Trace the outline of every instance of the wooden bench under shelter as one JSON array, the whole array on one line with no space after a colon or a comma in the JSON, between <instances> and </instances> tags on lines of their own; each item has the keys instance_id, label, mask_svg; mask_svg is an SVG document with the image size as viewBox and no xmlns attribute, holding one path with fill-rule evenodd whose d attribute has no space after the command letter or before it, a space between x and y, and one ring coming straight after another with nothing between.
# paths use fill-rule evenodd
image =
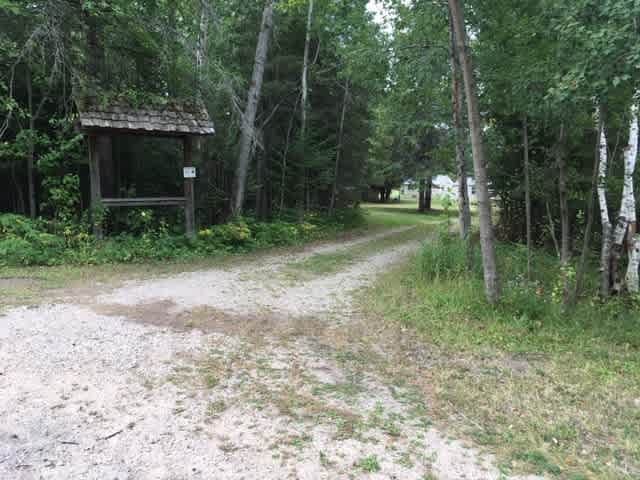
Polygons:
<instances>
[{"instance_id":1,"label":"wooden bench under shelter","mask_svg":"<svg viewBox=\"0 0 640 480\"><path fill-rule=\"evenodd\" d=\"M186 102L170 101L161 107L135 108L122 103L105 104L85 99L78 103L79 130L89 138L89 169L91 206L92 210L103 207L174 206L184 207L185 216L185 230L188 236L195 237L194 181L195 173L192 155L194 137L214 135L214 126L204 106L199 102ZM174 138L182 141L183 147L184 196L178 197L129 198L106 198L102 196L101 169L112 168L112 138L116 135L133 135ZM94 222L94 233L99 237L103 236L100 222Z\"/></svg>"}]
</instances>

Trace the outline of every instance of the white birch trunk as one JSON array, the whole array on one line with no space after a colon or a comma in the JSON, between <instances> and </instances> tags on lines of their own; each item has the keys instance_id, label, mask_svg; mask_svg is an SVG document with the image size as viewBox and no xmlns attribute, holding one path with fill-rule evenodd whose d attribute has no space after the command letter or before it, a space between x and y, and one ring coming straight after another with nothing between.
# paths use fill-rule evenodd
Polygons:
<instances>
[{"instance_id":1,"label":"white birch trunk","mask_svg":"<svg viewBox=\"0 0 640 480\"><path fill-rule=\"evenodd\" d=\"M231 208L233 217L241 215L244 203L246 183L252 147L255 135L255 119L260 98L273 21L274 1L268 0L264 9L256 51L252 77L248 95L247 104L242 118L240 148L234 182L233 202Z\"/></svg>"},{"instance_id":2,"label":"white birch trunk","mask_svg":"<svg viewBox=\"0 0 640 480\"><path fill-rule=\"evenodd\" d=\"M622 291L624 282L620 270L620 265L623 252L623 246L625 237L631 225L631 234L635 234L636 218L636 210L633 180L638 150L638 106L634 103L631 108L631 117L629 129L629 140L624 152L624 183L620 210L615 228L613 234L613 239L611 259L611 272L613 279L613 290L618 293Z\"/></svg>"},{"instance_id":3,"label":"white birch trunk","mask_svg":"<svg viewBox=\"0 0 640 480\"><path fill-rule=\"evenodd\" d=\"M601 272L600 293L603 298L608 297L610 292L610 269L611 247L611 235L612 227L608 209L607 198L607 184L606 186L608 167L608 145L603 115L599 106L596 115L600 133L599 146L599 163L597 192L598 196L601 220L602 230L601 264L600 268Z\"/></svg>"},{"instance_id":4,"label":"white birch trunk","mask_svg":"<svg viewBox=\"0 0 640 480\"><path fill-rule=\"evenodd\" d=\"M629 135L629 141L624 153L624 181L620 211L614 235L614 241L617 245L623 243L628 224L636 221L635 200L633 182L633 177L637 157L638 147L638 108L635 104L632 108L632 117L630 122Z\"/></svg>"},{"instance_id":5,"label":"white birch trunk","mask_svg":"<svg viewBox=\"0 0 640 480\"><path fill-rule=\"evenodd\" d=\"M632 116L630 130L630 136L628 149L625 153L625 178L624 188L627 194L623 199L629 234L628 238L629 250L629 260L626 275L626 284L629 291L635 293L640 290L638 269L640 260L640 238L637 234L636 201L635 196L633 179L637 160L639 128L638 121L638 106L635 102L632 108Z\"/></svg>"},{"instance_id":6,"label":"white birch trunk","mask_svg":"<svg viewBox=\"0 0 640 480\"><path fill-rule=\"evenodd\" d=\"M640 292L639 270L640 266L640 235L636 234L633 239L631 245L631 249L629 255L629 263L626 276L626 280L629 292L634 293Z\"/></svg>"}]
</instances>

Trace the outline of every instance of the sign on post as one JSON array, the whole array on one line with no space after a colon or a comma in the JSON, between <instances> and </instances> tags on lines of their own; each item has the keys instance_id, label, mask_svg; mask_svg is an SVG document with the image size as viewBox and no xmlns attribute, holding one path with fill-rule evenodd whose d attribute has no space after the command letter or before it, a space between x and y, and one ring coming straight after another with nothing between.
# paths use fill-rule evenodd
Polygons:
<instances>
[{"instance_id":1,"label":"sign on post","mask_svg":"<svg viewBox=\"0 0 640 480\"><path fill-rule=\"evenodd\" d=\"M196 167L184 167L183 170L183 177L186 179L191 179L196 178Z\"/></svg>"}]
</instances>

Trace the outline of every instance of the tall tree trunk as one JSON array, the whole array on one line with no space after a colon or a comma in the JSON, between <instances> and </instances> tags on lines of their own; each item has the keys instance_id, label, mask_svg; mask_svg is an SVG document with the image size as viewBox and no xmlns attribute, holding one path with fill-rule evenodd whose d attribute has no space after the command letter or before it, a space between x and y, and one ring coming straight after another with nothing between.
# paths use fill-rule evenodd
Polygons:
<instances>
[{"instance_id":1,"label":"tall tree trunk","mask_svg":"<svg viewBox=\"0 0 640 480\"><path fill-rule=\"evenodd\" d=\"M290 145L291 134L293 130L294 122L296 115L296 110L299 102L296 102L288 127L286 136L285 140L285 144L282 156L281 172L280 191L279 211L281 215L284 208L285 202L285 198L287 167L288 156Z\"/></svg>"},{"instance_id":2,"label":"tall tree trunk","mask_svg":"<svg viewBox=\"0 0 640 480\"><path fill-rule=\"evenodd\" d=\"M101 86L105 84L105 56L104 45L102 37L103 29L102 25L98 16L92 14L86 9L84 15L84 20L86 27L86 38L87 58L84 66L86 75L96 86ZM92 203L92 207L96 207L105 193L107 196L116 194L115 165L112 152L112 137L105 135L99 135L95 139L93 147L98 164L100 185L99 186L100 198L93 199ZM101 235L102 232L95 230Z\"/></svg>"},{"instance_id":3,"label":"tall tree trunk","mask_svg":"<svg viewBox=\"0 0 640 480\"><path fill-rule=\"evenodd\" d=\"M424 178L421 178L419 181L418 203L418 209L421 214L425 211L425 199L426 187L426 183Z\"/></svg>"},{"instance_id":4,"label":"tall tree trunk","mask_svg":"<svg viewBox=\"0 0 640 480\"><path fill-rule=\"evenodd\" d=\"M300 135L303 147L303 157L306 153L306 142L307 118L309 106L308 95L308 74L312 24L314 3L314 0L308 0L308 8L306 30L304 51L303 60L303 68L301 78L301 88L302 86L301 99L302 104L301 113L301 130ZM309 211L311 202L310 181L310 174L309 169L306 165L306 158L302 158L305 163L304 172L304 183L305 205L305 210Z\"/></svg>"},{"instance_id":5,"label":"tall tree trunk","mask_svg":"<svg viewBox=\"0 0 640 480\"><path fill-rule=\"evenodd\" d=\"M433 178L430 174L425 180L424 199L424 211L429 212L432 210L432 198Z\"/></svg>"},{"instance_id":6,"label":"tall tree trunk","mask_svg":"<svg viewBox=\"0 0 640 480\"><path fill-rule=\"evenodd\" d=\"M587 263L595 216L595 201L597 193L599 172L600 155L599 154L601 133L603 126L603 120L598 116L596 132L595 157L592 178L591 189L589 195L587 206L587 222L583 239L583 245L580 260L576 277L576 282L574 294L574 303L582 293Z\"/></svg>"},{"instance_id":7,"label":"tall tree trunk","mask_svg":"<svg viewBox=\"0 0 640 480\"><path fill-rule=\"evenodd\" d=\"M309 61L311 37L311 33L313 14L314 0L308 0L308 8L305 40L303 60L303 66L301 78L301 104L301 137L304 142L306 136L307 124L307 118L309 106L308 95L308 77Z\"/></svg>"},{"instance_id":8,"label":"tall tree trunk","mask_svg":"<svg viewBox=\"0 0 640 480\"><path fill-rule=\"evenodd\" d=\"M16 201L17 213L25 214L25 203L23 189L20 183L17 178L16 171L16 162L11 162L10 172L12 181L16 190Z\"/></svg>"},{"instance_id":9,"label":"tall tree trunk","mask_svg":"<svg viewBox=\"0 0 640 480\"><path fill-rule=\"evenodd\" d=\"M235 176L231 212L234 217L240 216L244 205L246 184L255 131L255 120L261 92L271 33L273 26L273 18L274 4L273 0L267 0L263 13L260 31L256 51L252 77L248 95L247 104L242 118L240 147Z\"/></svg>"},{"instance_id":10,"label":"tall tree trunk","mask_svg":"<svg viewBox=\"0 0 640 480\"><path fill-rule=\"evenodd\" d=\"M560 261L562 269L563 283L563 301L566 305L570 302L569 275L567 269L568 269L571 255L570 234L570 226L568 202L568 181L566 161L566 140L567 136L564 124L561 124L559 137L556 147L556 164L558 171L558 189L560 209L561 236L560 249Z\"/></svg>"},{"instance_id":11,"label":"tall tree trunk","mask_svg":"<svg viewBox=\"0 0 640 480\"><path fill-rule=\"evenodd\" d=\"M102 85L102 74L104 67L104 49L101 40L101 28L99 20L97 16L91 14L89 9L83 8L83 14L86 31L86 47L87 57L84 67L86 75L91 82L98 86ZM82 0L83 4L87 3L87 0Z\"/></svg>"},{"instance_id":12,"label":"tall tree trunk","mask_svg":"<svg viewBox=\"0 0 640 480\"><path fill-rule=\"evenodd\" d=\"M336 158L334 168L334 174L331 197L330 204L330 212L333 212L335 208L338 190L338 179L340 163L342 155L343 148L345 119L347 111L347 107L349 98L349 90L350 84L348 79L346 79L344 87L344 94L339 129L338 142L336 154Z\"/></svg>"},{"instance_id":13,"label":"tall tree trunk","mask_svg":"<svg viewBox=\"0 0 640 480\"><path fill-rule=\"evenodd\" d=\"M524 161L525 203L526 227L527 260L527 277L530 281L532 272L531 273L532 251L533 246L532 235L531 195L530 180L529 147L529 142L528 123L526 113L522 120L523 139Z\"/></svg>"},{"instance_id":14,"label":"tall tree trunk","mask_svg":"<svg viewBox=\"0 0 640 480\"><path fill-rule=\"evenodd\" d=\"M37 214L36 192L35 179L35 114L33 108L33 97L32 76L31 69L27 68L26 86L27 90L29 117L29 130L28 143L27 166L28 188L29 212L31 218L35 218Z\"/></svg>"},{"instance_id":15,"label":"tall tree trunk","mask_svg":"<svg viewBox=\"0 0 640 480\"><path fill-rule=\"evenodd\" d=\"M547 215L549 233L551 237L557 257L560 258L561 256L560 246L557 239L556 232L555 224L551 210L549 199L545 202Z\"/></svg>"},{"instance_id":16,"label":"tall tree trunk","mask_svg":"<svg viewBox=\"0 0 640 480\"><path fill-rule=\"evenodd\" d=\"M609 214L607 199L608 146L606 131L606 121L604 117L604 108L600 105L598 109L599 137L599 152L598 183L597 192L598 196L602 230L602 240L600 266L600 294L602 298L606 298L610 296L611 282L611 254L612 226Z\"/></svg>"},{"instance_id":17,"label":"tall tree trunk","mask_svg":"<svg viewBox=\"0 0 640 480\"><path fill-rule=\"evenodd\" d=\"M199 97L202 97L202 86L207 64L208 27L209 23L209 9L208 0L200 0L200 18L198 36L196 48L196 90Z\"/></svg>"},{"instance_id":18,"label":"tall tree trunk","mask_svg":"<svg viewBox=\"0 0 640 480\"><path fill-rule=\"evenodd\" d=\"M638 106L635 102L631 109L632 115L628 149L625 153L625 177L626 203L625 207L628 226L628 235L627 239L629 260L626 275L626 281L627 289L634 294L640 290L638 269L640 261L640 238L637 234L637 221L636 204L633 179L637 160L638 150Z\"/></svg>"},{"instance_id":19,"label":"tall tree trunk","mask_svg":"<svg viewBox=\"0 0 640 480\"><path fill-rule=\"evenodd\" d=\"M468 177L465 158L465 145L466 143L463 123L464 119L463 110L464 98L463 87L461 78L459 61L456 51L455 31L454 30L452 19L450 18L450 51L451 63L453 118L457 168L458 178L458 199L459 215L460 235L463 240L468 240L471 229L471 216L467 177Z\"/></svg>"},{"instance_id":20,"label":"tall tree trunk","mask_svg":"<svg viewBox=\"0 0 640 480\"><path fill-rule=\"evenodd\" d=\"M629 253L629 260L626 278L627 286L630 293L637 294L640 290L639 267L640 269L640 235L636 233L633 238L629 242L630 246Z\"/></svg>"},{"instance_id":21,"label":"tall tree trunk","mask_svg":"<svg viewBox=\"0 0 640 480\"><path fill-rule=\"evenodd\" d=\"M167 89L169 97L174 97L178 96L179 75L178 70L178 60L176 44L178 36L178 29L177 25L178 15L177 9L179 3L174 1L167 4L168 9L167 22L168 22L164 45L166 58L168 59L167 72Z\"/></svg>"},{"instance_id":22,"label":"tall tree trunk","mask_svg":"<svg viewBox=\"0 0 640 480\"><path fill-rule=\"evenodd\" d=\"M194 137L192 142L194 151L195 162L199 167L198 177L196 180L196 204L205 210L206 217L211 219L213 216L213 207L207 200L211 186L212 173L215 169L215 161L213 156L207 154L207 142L205 136ZM195 80L196 94L198 101L202 102L204 97L203 90L206 80L208 52L208 39L210 16L210 11L209 0L200 0L200 11L199 28L195 54L195 67L196 73Z\"/></svg>"},{"instance_id":23,"label":"tall tree trunk","mask_svg":"<svg viewBox=\"0 0 640 480\"><path fill-rule=\"evenodd\" d=\"M262 151L257 154L257 161L256 178L257 182L256 197L256 215L258 219L263 221L267 219L269 215L268 194L267 196L268 186L268 165L267 150L264 140L264 135L261 135L260 141L265 147Z\"/></svg>"},{"instance_id":24,"label":"tall tree trunk","mask_svg":"<svg viewBox=\"0 0 640 480\"><path fill-rule=\"evenodd\" d=\"M624 152L624 183L620 210L615 228L613 234L611 253L611 276L613 283L613 290L616 294L621 292L624 284L620 267L623 251L625 238L628 232L630 232L630 239L634 236L636 228L636 210L633 181L633 177L637 158L638 148L638 106L634 103L631 108L631 116L629 130L629 140Z\"/></svg>"},{"instance_id":25,"label":"tall tree trunk","mask_svg":"<svg viewBox=\"0 0 640 480\"><path fill-rule=\"evenodd\" d=\"M500 290L495 251L491 201L489 191L485 152L482 135L482 130L477 90L472 59L470 53L467 49L467 36L465 28L464 13L460 0L448 0L449 8L456 39L456 48L462 69L466 93L469 126L471 133L471 138L478 203L480 230L480 238L484 271L485 292L487 299L490 303L497 303L500 296Z\"/></svg>"}]
</instances>

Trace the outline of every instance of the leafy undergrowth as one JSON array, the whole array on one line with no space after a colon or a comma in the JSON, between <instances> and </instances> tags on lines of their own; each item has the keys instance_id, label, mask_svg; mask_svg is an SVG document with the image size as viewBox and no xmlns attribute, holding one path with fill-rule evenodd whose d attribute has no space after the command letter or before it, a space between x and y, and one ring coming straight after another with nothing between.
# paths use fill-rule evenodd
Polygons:
<instances>
[{"instance_id":1,"label":"leafy undergrowth","mask_svg":"<svg viewBox=\"0 0 640 480\"><path fill-rule=\"evenodd\" d=\"M497 454L503 472L523 471L568 479L640 479L640 308L631 300L616 299L604 305L595 299L584 299L573 307L565 308L555 299L560 276L555 258L539 252L535 255L533 279L525 280L526 252L519 246L501 245L498 252L503 280L503 300L499 306L491 307L484 301L479 254L474 252L471 271L461 267L468 261L465 245L442 233L435 241L426 244L414 263L387 273L371 291L364 293L363 306L371 315L396 322L415 331L434 357L421 371L434 397L434 409L458 434L469 437Z\"/></svg>"},{"instance_id":2,"label":"leafy undergrowth","mask_svg":"<svg viewBox=\"0 0 640 480\"><path fill-rule=\"evenodd\" d=\"M256 261L255 257L274 248L284 248L358 232L363 229L378 228L367 225L365 212L359 210L339 211L333 217L317 214L308 214L302 222L286 222L258 223L247 219L229 224L200 229L196 240L190 240L181 235L172 234L161 227L148 228L138 235L122 235L99 241L85 233L69 233L41 220L34 221L17 215L0 215L0 307L5 306L41 303L45 299L52 299L68 291L90 290L91 286L102 285L102 289L122 281L214 267L237 261Z\"/></svg>"},{"instance_id":3,"label":"leafy undergrowth","mask_svg":"<svg viewBox=\"0 0 640 480\"><path fill-rule=\"evenodd\" d=\"M229 223L200 229L195 239L189 239L185 236L172 233L167 226L162 225L146 228L140 235L123 234L100 241L80 228L67 227L61 228L50 222L35 220L12 214L0 215L0 266L59 265L97 265L113 263L135 263L153 261L182 260L233 253L243 253L271 247L295 245L331 237L343 231L361 227L365 224L364 215L359 209L340 211L332 216L309 213L299 222L288 221L258 222L248 219L242 219Z\"/></svg>"}]
</instances>

